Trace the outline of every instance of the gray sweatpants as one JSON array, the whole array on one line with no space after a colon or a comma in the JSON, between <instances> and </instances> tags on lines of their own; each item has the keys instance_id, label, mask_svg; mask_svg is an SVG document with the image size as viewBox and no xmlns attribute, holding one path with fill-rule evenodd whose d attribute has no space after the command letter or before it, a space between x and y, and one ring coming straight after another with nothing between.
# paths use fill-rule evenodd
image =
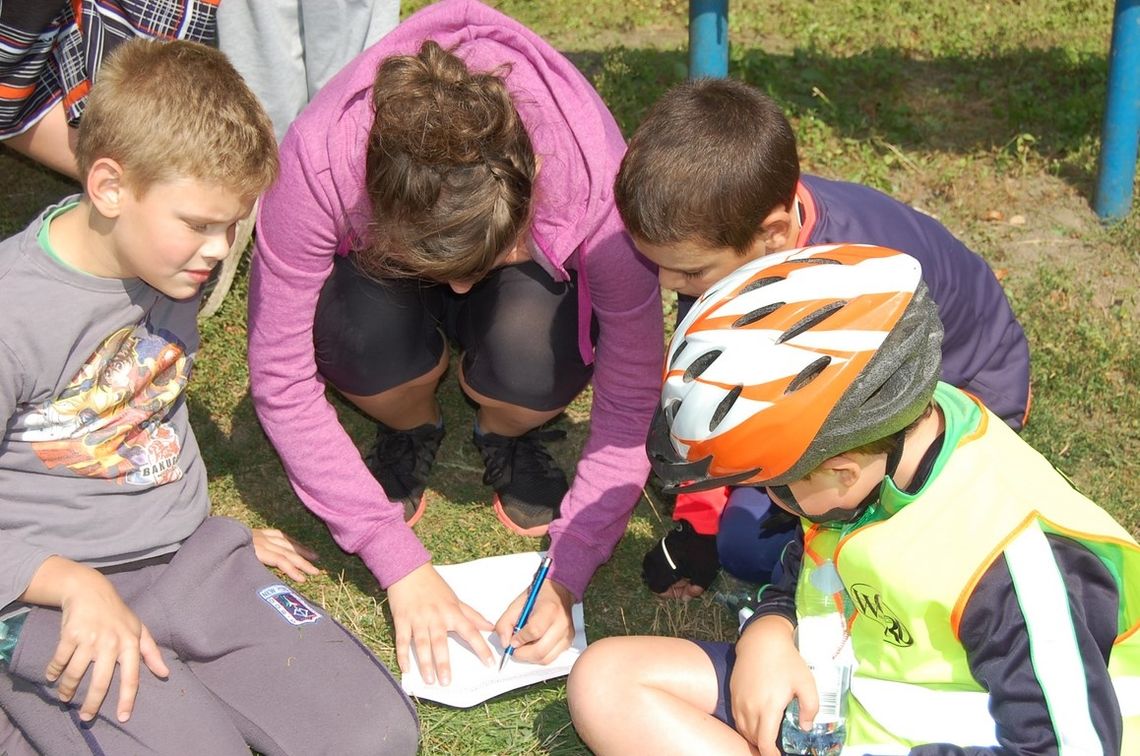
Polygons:
<instances>
[{"instance_id":1,"label":"gray sweatpants","mask_svg":"<svg viewBox=\"0 0 1140 756\"><path fill-rule=\"evenodd\" d=\"M400 0L227 0L217 7L218 45L229 58L262 103L273 122L278 141L282 139L290 123L323 85L352 59L396 26L399 21Z\"/></svg>"},{"instance_id":2,"label":"gray sweatpants","mask_svg":"<svg viewBox=\"0 0 1140 756\"><path fill-rule=\"evenodd\" d=\"M263 754L415 754L418 743L418 724L414 709L383 665L320 607L302 598L256 561L248 528L228 518L213 517L206 520L168 562L114 572L107 577L153 635L171 672L164 681L141 665L140 686L133 715L127 723L116 722L118 671L96 720L83 725L77 715L86 691L86 677L70 705L59 703L54 687L45 684L44 671L59 640L61 614L56 609L34 608L23 626L9 669L0 671L0 706L38 751L47 754L249 754L247 744Z\"/></svg>"}]
</instances>

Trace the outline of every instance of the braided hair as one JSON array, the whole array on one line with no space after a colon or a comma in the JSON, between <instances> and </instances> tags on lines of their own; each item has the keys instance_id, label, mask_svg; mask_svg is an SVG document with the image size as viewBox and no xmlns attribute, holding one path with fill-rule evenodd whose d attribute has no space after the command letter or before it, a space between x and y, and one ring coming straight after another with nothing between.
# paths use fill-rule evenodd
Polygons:
<instances>
[{"instance_id":1,"label":"braided hair","mask_svg":"<svg viewBox=\"0 0 1140 756\"><path fill-rule=\"evenodd\" d=\"M529 224L536 164L533 148L504 82L505 70L473 73L459 57L430 40L423 43L417 54L389 57L379 67L371 94L375 116L368 140L366 159L366 185L372 208L371 245L358 255L362 270L377 277L420 277L438 281L475 280L488 274L501 254L512 247Z\"/></svg>"}]
</instances>

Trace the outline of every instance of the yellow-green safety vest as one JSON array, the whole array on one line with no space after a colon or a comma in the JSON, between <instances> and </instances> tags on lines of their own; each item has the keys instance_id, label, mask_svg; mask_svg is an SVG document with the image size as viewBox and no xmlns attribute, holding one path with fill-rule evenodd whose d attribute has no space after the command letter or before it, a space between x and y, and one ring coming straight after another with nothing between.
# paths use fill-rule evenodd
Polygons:
<instances>
[{"instance_id":1,"label":"yellow-green safety vest","mask_svg":"<svg viewBox=\"0 0 1140 756\"><path fill-rule=\"evenodd\" d=\"M906 754L912 746L938 742L978 746L997 745L988 694L972 676L958 633L962 613L978 581L999 555L1004 553L1028 625L1035 671L1044 690L1062 753L1099 753L1100 744L1089 717L1081 658L1073 640L1067 593L1045 534L1059 534L1077 541L1098 557L1115 579L1119 593L1118 633L1108 665L1125 722L1123 753L1140 753L1140 552L1135 539L1106 512L1075 490L1067 479L1001 421L960 390L939 383L934 396L946 419L945 442L926 482L916 494L901 493L888 478L881 499L853 524L841 528L804 522L805 550L799 581L809 580L813 567L831 558L844 583L853 649L858 662L851 689L847 738L844 753Z\"/></svg>"}]
</instances>

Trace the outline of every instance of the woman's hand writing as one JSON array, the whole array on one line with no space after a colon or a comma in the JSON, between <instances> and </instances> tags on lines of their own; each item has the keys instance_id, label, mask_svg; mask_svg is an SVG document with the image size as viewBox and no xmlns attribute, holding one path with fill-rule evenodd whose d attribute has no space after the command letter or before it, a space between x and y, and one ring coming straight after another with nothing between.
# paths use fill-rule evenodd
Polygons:
<instances>
[{"instance_id":1,"label":"woman's hand writing","mask_svg":"<svg viewBox=\"0 0 1140 756\"><path fill-rule=\"evenodd\" d=\"M540 664L549 664L573 642L575 631L571 611L574 601L570 591L553 580L547 580L541 588L527 623L512 640L512 632L529 594L529 587L511 603L495 625L495 631L504 647L511 642L517 647L513 657L519 660Z\"/></svg>"}]
</instances>

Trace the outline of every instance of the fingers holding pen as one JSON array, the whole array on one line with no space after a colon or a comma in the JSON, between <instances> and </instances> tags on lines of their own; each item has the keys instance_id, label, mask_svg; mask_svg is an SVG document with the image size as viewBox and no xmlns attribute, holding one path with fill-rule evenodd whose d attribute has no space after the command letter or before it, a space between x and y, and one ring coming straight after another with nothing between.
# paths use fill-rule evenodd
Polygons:
<instances>
[{"instance_id":1,"label":"fingers holding pen","mask_svg":"<svg viewBox=\"0 0 1140 756\"><path fill-rule=\"evenodd\" d=\"M502 640L504 625L506 629L504 646L509 643L517 649L512 653L515 659L532 663L549 664L573 642L575 632L572 615L573 598L569 591L555 581L547 581L540 589L528 620L517 633L512 633L514 618L521 609L522 595L507 610L496 626Z\"/></svg>"}]
</instances>

